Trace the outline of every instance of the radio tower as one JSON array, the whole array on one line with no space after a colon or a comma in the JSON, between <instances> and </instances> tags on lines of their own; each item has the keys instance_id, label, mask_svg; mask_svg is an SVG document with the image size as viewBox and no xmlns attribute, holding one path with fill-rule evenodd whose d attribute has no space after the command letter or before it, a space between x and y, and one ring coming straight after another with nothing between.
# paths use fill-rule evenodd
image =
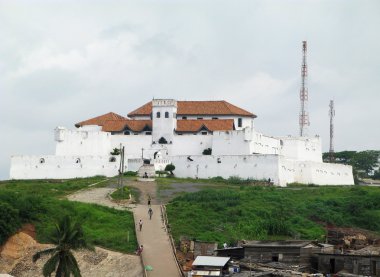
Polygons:
<instances>
[{"instance_id":1,"label":"radio tower","mask_svg":"<svg viewBox=\"0 0 380 277\"><path fill-rule=\"evenodd\" d=\"M310 125L308 111L307 112L308 96L308 91L306 81L307 83L307 74L308 76L307 63L306 57L307 51L307 42L303 40L302 44L303 48L303 55L301 73L302 80L301 83L300 96L301 106L299 118L300 134L301 138L303 136L307 136L308 134L308 126Z\"/></svg>"},{"instance_id":2,"label":"radio tower","mask_svg":"<svg viewBox=\"0 0 380 277\"><path fill-rule=\"evenodd\" d=\"M332 100L330 100L330 105L329 103L330 110L329 108L330 126L330 141L329 156L329 160L330 162L334 162L334 146L333 142L334 132L334 125L333 120L335 116L334 101Z\"/></svg>"}]
</instances>

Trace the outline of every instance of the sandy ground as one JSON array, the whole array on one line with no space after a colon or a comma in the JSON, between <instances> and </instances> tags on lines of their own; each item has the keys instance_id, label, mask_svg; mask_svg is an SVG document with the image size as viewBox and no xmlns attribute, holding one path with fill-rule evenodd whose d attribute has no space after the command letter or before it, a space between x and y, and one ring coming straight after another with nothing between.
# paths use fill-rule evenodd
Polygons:
<instances>
[{"instance_id":1,"label":"sandy ground","mask_svg":"<svg viewBox=\"0 0 380 277\"><path fill-rule=\"evenodd\" d=\"M143 276L143 268L139 257L135 255L129 255L96 247L95 251L82 250L73 252L78 262L83 277L126 276L138 277ZM32 237L25 233L19 232L11 237L4 246L1 253L0 264L0 273L8 273L16 277L21 277L42 276L42 268L49 257L47 256L43 257L35 263L32 262L32 256L38 251L53 247L53 245L41 244L37 243Z\"/></svg>"},{"instance_id":2,"label":"sandy ground","mask_svg":"<svg viewBox=\"0 0 380 277\"><path fill-rule=\"evenodd\" d=\"M95 252L89 251L81 251L75 252L75 256L78 262L82 277L120 277L124 276L139 277L143 276L143 270L138 256L124 254L99 248L97 246ZM48 257L42 258L34 264L31 258L36 249L31 249L30 253L17 263L16 265L10 273L12 276L19 277L42 276L42 268ZM49 248L44 246L39 249Z\"/></svg>"}]
</instances>

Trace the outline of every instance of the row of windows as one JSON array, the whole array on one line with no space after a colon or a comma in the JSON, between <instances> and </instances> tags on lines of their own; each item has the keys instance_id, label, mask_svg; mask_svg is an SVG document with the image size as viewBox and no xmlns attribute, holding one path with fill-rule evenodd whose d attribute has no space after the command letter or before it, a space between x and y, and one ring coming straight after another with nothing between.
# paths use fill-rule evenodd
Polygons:
<instances>
[{"instance_id":1,"label":"row of windows","mask_svg":"<svg viewBox=\"0 0 380 277\"><path fill-rule=\"evenodd\" d=\"M160 118L161 117L161 113L159 112L156 113L156 118ZM169 112L165 112L165 118L169 118ZM175 113L174 116L175 118Z\"/></svg>"}]
</instances>

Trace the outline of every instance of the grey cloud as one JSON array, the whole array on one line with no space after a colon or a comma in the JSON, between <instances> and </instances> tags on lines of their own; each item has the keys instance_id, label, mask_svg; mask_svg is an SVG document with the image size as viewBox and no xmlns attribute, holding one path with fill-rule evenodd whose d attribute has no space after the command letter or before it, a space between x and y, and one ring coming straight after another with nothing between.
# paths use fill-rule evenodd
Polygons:
<instances>
[{"instance_id":1,"label":"grey cloud","mask_svg":"<svg viewBox=\"0 0 380 277\"><path fill-rule=\"evenodd\" d=\"M82 1L78 3L74 1L19 1L15 4L0 2L0 34L3 39L0 45L0 112L3 137L0 146L0 178L8 178L10 154L53 153L52 129L57 125L72 127L76 122L111 111L124 115L155 97L168 97L186 100L224 99L258 114L256 121L257 130L270 135L298 135L299 90L302 40L308 40L309 86L310 99L309 110L311 119L310 134L321 134L324 144L324 150L328 149L328 101L334 98L336 103L336 149L379 149L380 132L376 124L380 115L378 107L380 100L379 64L380 56L376 54L380 46L379 25L380 1L366 1L365 5L356 1L284 1L280 0L256 1L168 1L144 1ZM21 75L14 74L20 69L25 70Z\"/></svg>"}]
</instances>

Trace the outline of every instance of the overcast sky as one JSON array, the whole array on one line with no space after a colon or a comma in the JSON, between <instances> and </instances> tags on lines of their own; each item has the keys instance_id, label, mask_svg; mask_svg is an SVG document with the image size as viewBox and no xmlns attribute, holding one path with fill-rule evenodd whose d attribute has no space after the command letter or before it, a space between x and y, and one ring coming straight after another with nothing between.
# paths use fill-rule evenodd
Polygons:
<instances>
[{"instance_id":1,"label":"overcast sky","mask_svg":"<svg viewBox=\"0 0 380 277\"><path fill-rule=\"evenodd\" d=\"M74 123L112 111L124 115L154 98L174 98L180 100L226 100L258 115L255 125L257 130L269 135L298 135L298 125L301 52L303 39L308 41L310 135L321 134L324 150L328 150L329 132L328 104L330 99L334 99L336 108L335 129L335 150L380 149L380 80L380 1L350 0L248 1L163 1L31 1L0 1L0 114L1 118L0 179L9 178L10 156L18 154L54 154L53 130L57 125L74 128Z\"/></svg>"}]
</instances>

